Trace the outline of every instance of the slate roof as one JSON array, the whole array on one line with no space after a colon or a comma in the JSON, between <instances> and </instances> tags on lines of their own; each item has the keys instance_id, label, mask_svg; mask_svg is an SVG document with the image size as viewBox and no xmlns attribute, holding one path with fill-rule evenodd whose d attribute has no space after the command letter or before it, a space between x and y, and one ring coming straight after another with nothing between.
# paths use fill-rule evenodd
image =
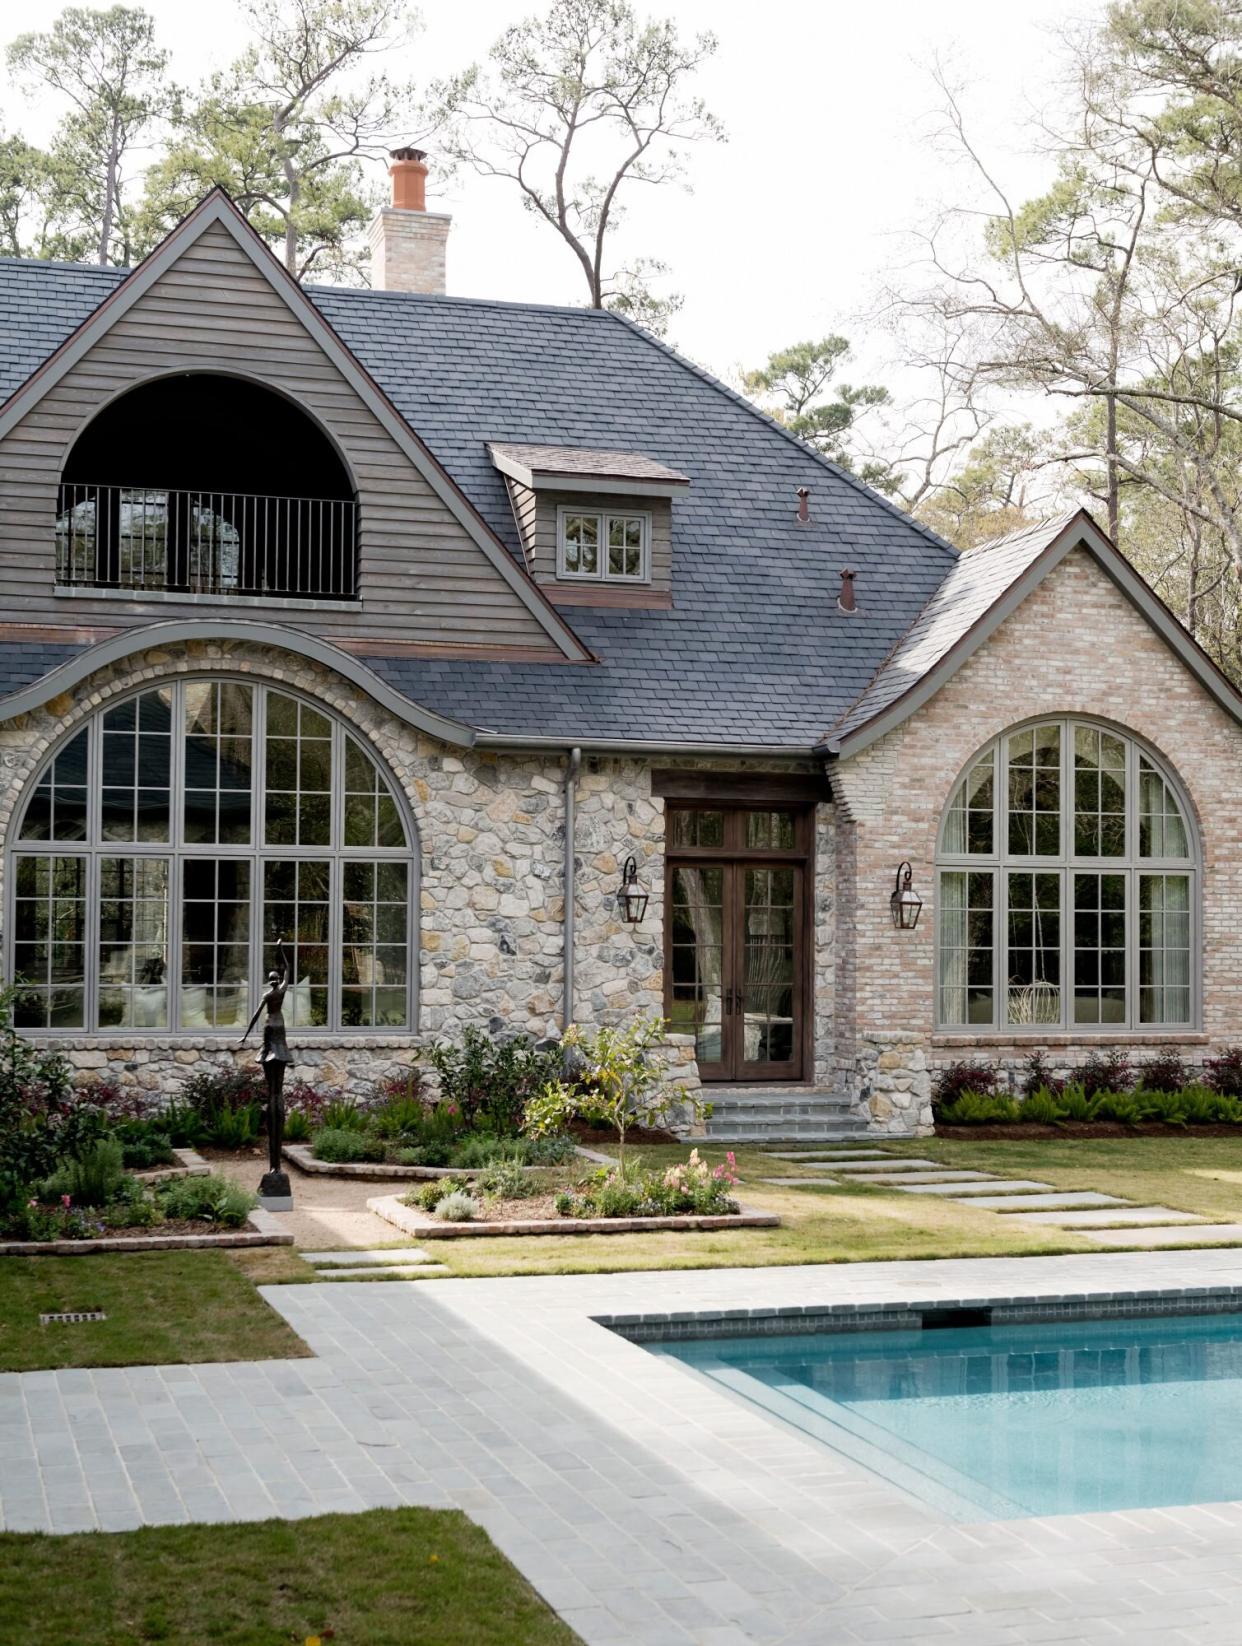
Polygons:
<instances>
[{"instance_id":1,"label":"slate roof","mask_svg":"<svg viewBox=\"0 0 1242 1646\"><path fill-rule=\"evenodd\" d=\"M491 460L488 442L642 453L691 481L674 502L673 609L565 608L565 617L600 664L527 664L370 656L367 660L390 684L428 707L494 732L571 741L616 740L811 749L861 694L958 559L954 550L781 429L732 392L619 316L583 309L311 287L307 294L520 563L523 557L504 480ZM0 400L9 396L123 278L123 271L0 259ZM23 644L0 647L0 695L38 678L56 647ZM839 571L855 567L858 615L838 613ZM810 487L810 526L795 524L798 486Z\"/></svg>"}]
</instances>

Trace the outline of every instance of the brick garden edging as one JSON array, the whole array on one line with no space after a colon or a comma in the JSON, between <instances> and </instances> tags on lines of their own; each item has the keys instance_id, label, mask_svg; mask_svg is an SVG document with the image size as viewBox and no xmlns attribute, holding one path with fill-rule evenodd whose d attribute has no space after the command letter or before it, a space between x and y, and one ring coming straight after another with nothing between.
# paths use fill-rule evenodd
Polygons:
<instances>
[{"instance_id":1,"label":"brick garden edging","mask_svg":"<svg viewBox=\"0 0 1242 1646\"><path fill-rule=\"evenodd\" d=\"M106 1236L91 1240L62 1240L42 1242L14 1241L0 1242L0 1256L84 1256L96 1254L137 1253L151 1251L200 1249L204 1248L293 1245L294 1235L282 1229L276 1215L257 1208L248 1215L249 1228L211 1234L124 1236Z\"/></svg>"},{"instance_id":2,"label":"brick garden edging","mask_svg":"<svg viewBox=\"0 0 1242 1646\"><path fill-rule=\"evenodd\" d=\"M761 1228L780 1227L780 1216L744 1210L736 1214L613 1218L563 1218L449 1223L401 1204L399 1196L380 1196L368 1200L367 1209L417 1239L592 1234L616 1234L669 1231L708 1231L735 1228Z\"/></svg>"},{"instance_id":3,"label":"brick garden edging","mask_svg":"<svg viewBox=\"0 0 1242 1646\"><path fill-rule=\"evenodd\" d=\"M466 1168L400 1165L377 1162L325 1162L315 1158L310 1144L285 1144L282 1149L282 1157L304 1173L346 1178L391 1180L398 1179L432 1180L450 1176L474 1178L492 1168ZM593 1162L605 1160L603 1156L579 1148L578 1155ZM536 1166L527 1166L520 1169L527 1172L537 1172L547 1168Z\"/></svg>"}]
</instances>

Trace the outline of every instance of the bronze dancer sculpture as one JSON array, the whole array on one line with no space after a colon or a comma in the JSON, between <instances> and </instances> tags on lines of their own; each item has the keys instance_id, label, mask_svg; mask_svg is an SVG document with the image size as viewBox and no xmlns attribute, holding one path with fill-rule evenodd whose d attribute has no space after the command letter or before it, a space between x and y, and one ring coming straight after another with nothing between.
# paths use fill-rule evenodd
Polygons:
<instances>
[{"instance_id":1,"label":"bronze dancer sculpture","mask_svg":"<svg viewBox=\"0 0 1242 1646\"><path fill-rule=\"evenodd\" d=\"M282 1150L284 1123L283 1085L286 1068L291 1059L286 1037L282 1009L288 985L290 967L281 937L276 943L277 969L268 974L268 987L239 1045L243 1048L265 1008L268 1015L263 1030L263 1044L259 1059L267 1086L267 1124L269 1167L259 1186L260 1200L265 1209L275 1211L292 1209L292 1197L289 1179L282 1166Z\"/></svg>"}]
</instances>

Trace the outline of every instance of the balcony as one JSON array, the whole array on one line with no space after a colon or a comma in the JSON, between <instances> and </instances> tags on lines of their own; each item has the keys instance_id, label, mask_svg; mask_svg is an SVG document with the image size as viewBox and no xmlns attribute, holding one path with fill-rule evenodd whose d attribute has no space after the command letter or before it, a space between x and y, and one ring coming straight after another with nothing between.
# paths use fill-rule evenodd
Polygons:
<instances>
[{"instance_id":1,"label":"balcony","mask_svg":"<svg viewBox=\"0 0 1242 1646\"><path fill-rule=\"evenodd\" d=\"M351 499L261 495L237 492L136 486L108 486L66 481L60 485L56 526L56 576L58 588L217 597L270 597L309 601L357 599L357 504Z\"/></svg>"}]
</instances>

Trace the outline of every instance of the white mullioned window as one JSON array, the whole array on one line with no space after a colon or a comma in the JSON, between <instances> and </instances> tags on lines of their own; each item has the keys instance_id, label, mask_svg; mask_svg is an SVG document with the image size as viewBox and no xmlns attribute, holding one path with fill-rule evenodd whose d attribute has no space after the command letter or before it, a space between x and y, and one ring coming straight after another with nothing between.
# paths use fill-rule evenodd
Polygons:
<instances>
[{"instance_id":1,"label":"white mullioned window","mask_svg":"<svg viewBox=\"0 0 1242 1646\"><path fill-rule=\"evenodd\" d=\"M392 1031L413 1027L417 891L417 839L395 785L354 732L321 706L292 692L238 678L180 679L134 693L94 713L47 761L16 820L7 853L6 971L15 988L14 1014L18 1027L53 1031L234 1035L246 1026L274 958L274 943L284 937L292 968L284 1015L292 1028L313 1032Z\"/></svg>"},{"instance_id":2,"label":"white mullioned window","mask_svg":"<svg viewBox=\"0 0 1242 1646\"><path fill-rule=\"evenodd\" d=\"M557 576L564 578L630 582L647 581L649 573L650 516L643 512L582 509L566 506L558 509L558 543Z\"/></svg>"},{"instance_id":3,"label":"white mullioned window","mask_svg":"<svg viewBox=\"0 0 1242 1646\"><path fill-rule=\"evenodd\" d=\"M1026 724L1004 734L973 759L953 791L941 825L937 865L937 1024L944 1030L1015 1032L1192 1028L1198 1013L1198 849L1188 805L1173 777L1143 745L1117 729L1082 719L1054 717Z\"/></svg>"}]
</instances>

